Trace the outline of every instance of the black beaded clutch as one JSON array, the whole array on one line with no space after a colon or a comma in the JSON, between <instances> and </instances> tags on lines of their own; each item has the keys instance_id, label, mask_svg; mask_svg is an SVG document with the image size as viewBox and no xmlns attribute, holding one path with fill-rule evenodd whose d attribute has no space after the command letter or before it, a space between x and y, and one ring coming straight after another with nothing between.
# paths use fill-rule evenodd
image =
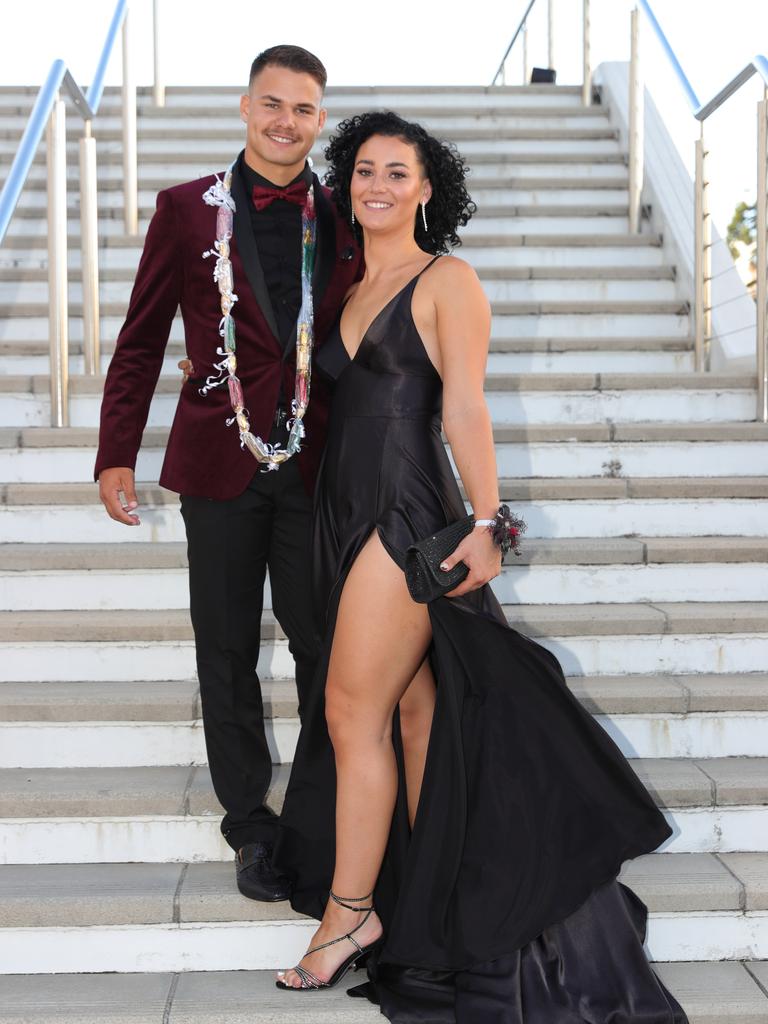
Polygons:
<instances>
[{"instance_id":1,"label":"black beaded clutch","mask_svg":"<svg viewBox=\"0 0 768 1024\"><path fill-rule=\"evenodd\" d=\"M408 588L413 600L419 603L428 603L449 592L459 585L468 576L469 568L461 561L450 570L446 572L440 569L441 562L455 551L460 542L473 530L475 521L473 516L467 516L432 535L413 544L407 549L405 563L405 575Z\"/></svg>"}]
</instances>

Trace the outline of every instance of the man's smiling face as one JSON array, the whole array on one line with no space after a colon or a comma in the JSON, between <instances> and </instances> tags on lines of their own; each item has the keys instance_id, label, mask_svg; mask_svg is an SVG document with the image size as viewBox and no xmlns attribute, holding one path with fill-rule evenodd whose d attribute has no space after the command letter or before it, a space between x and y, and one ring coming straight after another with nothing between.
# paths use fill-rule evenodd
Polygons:
<instances>
[{"instance_id":1,"label":"man's smiling face","mask_svg":"<svg viewBox=\"0 0 768 1024\"><path fill-rule=\"evenodd\" d=\"M320 84L309 74L268 64L251 82L249 93L241 98L241 116L246 125L246 139L245 158L248 165L277 185L287 184L302 170L307 156L324 126L327 112L322 108L322 90Z\"/></svg>"}]
</instances>

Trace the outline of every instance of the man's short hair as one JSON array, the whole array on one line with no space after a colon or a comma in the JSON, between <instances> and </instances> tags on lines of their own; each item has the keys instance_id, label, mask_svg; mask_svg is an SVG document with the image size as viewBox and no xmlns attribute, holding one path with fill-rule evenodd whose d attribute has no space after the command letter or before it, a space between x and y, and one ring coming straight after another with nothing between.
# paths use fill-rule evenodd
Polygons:
<instances>
[{"instance_id":1,"label":"man's short hair","mask_svg":"<svg viewBox=\"0 0 768 1024\"><path fill-rule=\"evenodd\" d=\"M314 54L299 46L287 44L281 44L266 49L256 57L251 66L249 80L249 88L257 75L267 66L276 66L285 68L296 72L308 74L317 81L324 93L327 81L327 72L323 64Z\"/></svg>"}]
</instances>

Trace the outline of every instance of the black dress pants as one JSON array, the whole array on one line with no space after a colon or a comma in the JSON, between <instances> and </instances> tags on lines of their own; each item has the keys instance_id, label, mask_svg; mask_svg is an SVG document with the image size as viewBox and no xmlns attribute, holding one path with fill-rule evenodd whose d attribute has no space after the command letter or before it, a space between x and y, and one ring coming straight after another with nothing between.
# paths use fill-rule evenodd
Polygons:
<instances>
[{"instance_id":1,"label":"black dress pants","mask_svg":"<svg viewBox=\"0 0 768 1024\"><path fill-rule=\"evenodd\" d=\"M310 549L311 499L306 493L295 458L270 473L259 469L244 494L223 502L207 498L182 496L181 507L187 533L191 609L206 747L215 794L226 811L220 828L233 850L253 841L273 841L277 818L264 802L273 772L265 731L261 688L256 669L259 652L265 576L268 568L275 616L287 635L295 665L300 714L309 692L319 648L312 617Z\"/></svg>"}]
</instances>

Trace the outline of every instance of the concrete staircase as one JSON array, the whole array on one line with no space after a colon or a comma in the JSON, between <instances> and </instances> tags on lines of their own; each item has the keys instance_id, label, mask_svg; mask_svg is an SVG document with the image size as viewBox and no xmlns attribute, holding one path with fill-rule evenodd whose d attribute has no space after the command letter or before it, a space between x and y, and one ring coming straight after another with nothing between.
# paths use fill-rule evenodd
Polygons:
<instances>
[{"instance_id":1,"label":"concrete staircase","mask_svg":"<svg viewBox=\"0 0 768 1024\"><path fill-rule=\"evenodd\" d=\"M676 828L664 851L629 864L623 877L650 906L649 953L695 1024L768 1023L768 429L753 422L754 380L748 375L693 375L688 306L657 234L627 235L626 162L605 108L582 109L577 88L335 90L328 95L331 127L345 114L383 105L420 119L459 144L473 168L472 191L480 210L465 232L463 254L478 269L494 305L493 336L487 390L495 425L502 494L530 524L523 556L507 567L495 587L511 622L558 653L573 689L621 746ZM184 537L175 497L155 484L179 382L175 363L185 349L177 320L138 467L143 527L125 530L106 518L91 480L102 379L82 377L79 253L71 253L72 428L49 429L44 164L40 155L0 259L0 820L0 1022L347 1023L381 1020L375 1008L331 993L309 1003L275 992L269 971L295 960L314 926L280 906L257 905L238 896L205 761L187 603ZM142 94L139 121L142 232L158 189L223 167L241 145L236 89L172 89L161 112ZM105 367L124 314L141 241L123 236L119 210L121 173L117 94L108 92L97 124L101 183L102 330ZM285 637L267 613L262 661L276 771L271 801L279 809L299 726ZM0 89L0 180L6 173L33 98L30 89ZM78 234L75 162L71 161L72 238Z\"/></svg>"}]
</instances>

